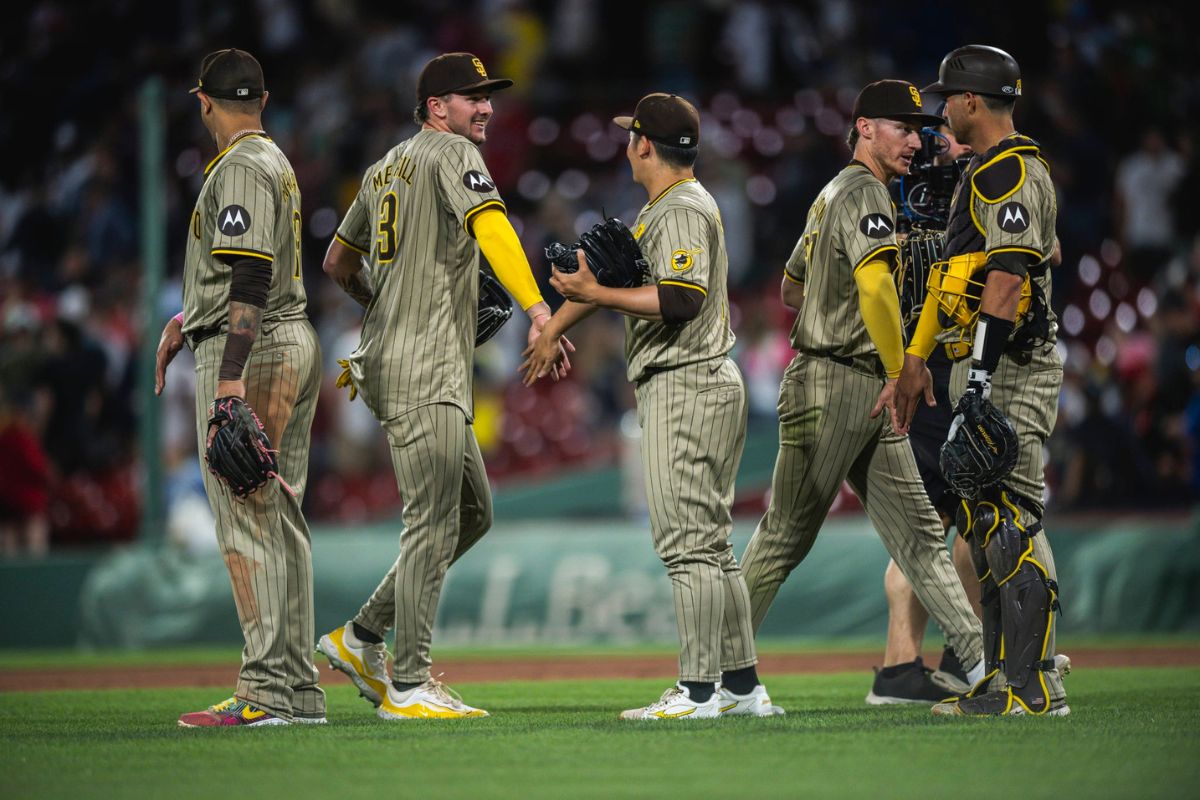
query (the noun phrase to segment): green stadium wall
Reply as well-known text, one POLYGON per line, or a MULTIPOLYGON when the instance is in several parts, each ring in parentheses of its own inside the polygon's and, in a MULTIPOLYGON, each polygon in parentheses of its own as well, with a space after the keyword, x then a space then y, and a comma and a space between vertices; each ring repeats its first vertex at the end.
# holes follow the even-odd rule
MULTIPOLYGON (((621 644, 673 642, 675 631, 669 582, 652 549, 645 521, 564 519, 500 523, 447 574, 435 635, 440 645, 621 644)), ((218 554, 190 558, 170 548, 133 547, 101 556, 58 556, 39 562, 0 562, 0 594, 6 612, 0 622, 0 642, 6 648, 76 645, 91 648, 147 648, 199 644, 241 643, 228 575, 218 554)), ((1062 590, 1061 630, 1064 635, 1200 632, 1200 527, 1194 519, 1129 517, 1052 521, 1051 531, 1062 590)), ((887 628, 882 576, 888 557, 865 517, 851 514, 828 522, 808 558, 785 583, 760 633, 764 637, 881 637, 887 628)), ((331 629, 350 619, 397 556, 400 529, 382 524, 360 529, 316 528, 313 533, 317 633, 331 629)), ((736 554, 743 551, 756 519, 738 519, 733 538, 736 554)))

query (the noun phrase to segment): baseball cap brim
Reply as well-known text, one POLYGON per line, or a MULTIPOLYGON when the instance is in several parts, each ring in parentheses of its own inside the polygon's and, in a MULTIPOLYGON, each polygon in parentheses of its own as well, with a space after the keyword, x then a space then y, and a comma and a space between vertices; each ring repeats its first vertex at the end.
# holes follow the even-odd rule
POLYGON ((913 113, 915 114, 899 114, 886 116, 885 118, 912 124, 923 126, 938 126, 946 124, 946 120, 941 116, 921 113, 922 114, 913 113))
POLYGON ((464 95, 479 92, 493 92, 508 88, 513 85, 513 81, 509 79, 488 79, 464 86, 452 89, 447 93, 464 95))
POLYGON ((633 125, 634 117, 629 115, 625 115, 612 118, 612 122, 619 127, 626 130, 631 130, 633 125))

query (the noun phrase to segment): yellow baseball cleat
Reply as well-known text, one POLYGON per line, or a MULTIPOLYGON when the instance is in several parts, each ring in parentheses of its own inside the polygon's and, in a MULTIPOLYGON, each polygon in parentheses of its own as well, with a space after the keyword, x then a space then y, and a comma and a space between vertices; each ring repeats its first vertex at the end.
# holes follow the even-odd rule
POLYGON ((326 656, 332 666, 347 675, 358 688, 362 696, 376 707, 380 706, 390 684, 387 668, 387 651, 384 643, 368 644, 356 639, 349 623, 321 637, 316 649, 326 656))
POLYGON ((476 718, 489 716, 487 711, 466 705, 453 691, 433 677, 425 682, 403 693, 389 683, 382 702, 377 711, 379 718, 387 720, 476 718))

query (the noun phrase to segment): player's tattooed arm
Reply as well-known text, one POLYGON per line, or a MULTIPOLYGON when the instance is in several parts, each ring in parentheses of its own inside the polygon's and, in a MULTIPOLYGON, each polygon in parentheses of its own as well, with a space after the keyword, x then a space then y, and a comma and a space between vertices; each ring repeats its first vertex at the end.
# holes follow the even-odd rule
POLYGON ((221 363, 219 370, 216 397, 238 396, 245 398, 245 385, 243 379, 244 367, 259 333, 264 309, 252 304, 231 299, 229 306, 229 326, 221 363))
POLYGON ((369 269, 364 265, 359 271, 346 274, 338 274, 333 276, 336 283, 353 299, 364 309, 368 307, 373 297, 373 291, 371 283, 369 269))
POLYGON ((373 297, 373 291, 370 271, 359 252, 347 246, 335 237, 330 243, 323 262, 323 271, 333 279, 347 294, 364 308, 368 307, 373 297))

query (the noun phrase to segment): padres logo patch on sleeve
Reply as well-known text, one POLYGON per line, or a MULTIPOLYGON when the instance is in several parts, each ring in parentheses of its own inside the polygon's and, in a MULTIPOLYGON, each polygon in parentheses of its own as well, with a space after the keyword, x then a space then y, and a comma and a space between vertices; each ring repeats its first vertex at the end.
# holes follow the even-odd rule
POLYGON ((865 235, 871 238, 883 238, 889 235, 893 232, 893 223, 887 216, 881 213, 869 213, 860 220, 859 229, 865 235))
POLYGON ((470 170, 464 174, 462 181, 464 186, 473 191, 481 193, 486 193, 494 191, 496 187, 493 181, 488 176, 481 172, 476 170, 470 170))
POLYGON ((672 269, 677 272, 681 272, 686 271, 692 267, 694 263, 694 256, 702 252, 702 249, 680 249, 673 251, 671 258, 672 269))
POLYGON ((228 205, 220 211, 217 218, 218 228, 224 236, 239 236, 245 234, 251 226, 251 218, 247 211, 239 205, 228 205))
POLYGON ((1025 206, 1019 202, 1013 201, 1002 205, 997 213, 997 218, 1000 229, 1008 233, 1019 233, 1028 229, 1030 224, 1029 213, 1025 206))

